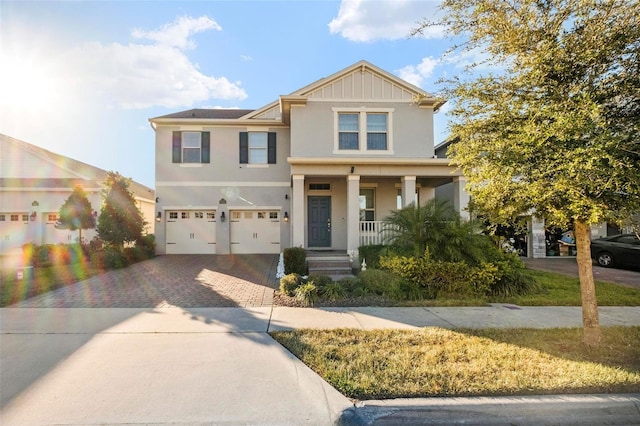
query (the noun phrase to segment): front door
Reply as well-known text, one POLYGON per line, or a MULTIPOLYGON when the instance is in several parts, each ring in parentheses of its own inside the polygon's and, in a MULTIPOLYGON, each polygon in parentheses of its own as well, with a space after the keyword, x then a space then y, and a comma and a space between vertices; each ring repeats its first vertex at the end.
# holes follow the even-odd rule
POLYGON ((331 196, 308 196, 308 247, 331 247, 331 196))

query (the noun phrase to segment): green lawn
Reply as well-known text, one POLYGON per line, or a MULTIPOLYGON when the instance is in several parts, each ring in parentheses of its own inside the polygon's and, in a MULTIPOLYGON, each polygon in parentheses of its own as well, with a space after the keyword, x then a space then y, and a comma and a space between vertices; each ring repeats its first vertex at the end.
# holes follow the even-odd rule
MULTIPOLYGON (((528 270, 527 273, 531 275, 541 284, 543 291, 540 293, 522 296, 492 300, 492 302, 502 302, 511 303, 523 306, 581 306, 579 279, 560 274, 533 270, 528 270)), ((640 306, 640 289, 632 288, 611 283, 596 281, 596 291, 597 301, 599 306, 640 306)))
POLYGON ((8 306, 34 296, 86 279, 104 272, 103 270, 92 267, 87 261, 68 265, 60 265, 34 268, 32 281, 27 279, 19 280, 16 279, 16 274, 14 270, 3 272, 0 277, 0 307, 8 306))
POLYGON ((506 395, 580 393, 640 392, 640 327, 604 327, 601 348, 588 350, 582 343, 582 330, 578 328, 569 329, 449 330, 431 327, 414 331, 400 330, 382 330, 366 331, 351 329, 329 330, 303 330, 270 333, 274 338, 347 397, 357 399, 381 399, 407 397, 506 395))

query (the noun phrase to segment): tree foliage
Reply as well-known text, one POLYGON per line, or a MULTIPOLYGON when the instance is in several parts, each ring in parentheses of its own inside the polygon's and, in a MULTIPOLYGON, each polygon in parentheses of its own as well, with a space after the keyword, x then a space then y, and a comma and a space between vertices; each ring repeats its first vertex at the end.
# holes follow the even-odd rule
POLYGON ((103 191, 103 202, 97 228, 99 236, 103 241, 117 248, 122 249, 125 243, 138 241, 142 236, 144 224, 143 216, 137 206, 133 195, 129 190, 130 179, 125 178, 116 172, 109 172, 105 183, 105 187, 103 191))
POLYGON ((452 51, 483 51, 487 55, 483 68, 495 71, 447 81, 445 92, 452 101, 452 134, 461 139, 449 149, 452 161, 461 168, 468 180, 468 188, 481 212, 497 222, 513 219, 517 215, 533 211, 551 223, 563 225, 572 220, 575 224, 583 304, 585 343, 598 344, 599 331, 589 247, 589 225, 605 221, 621 221, 640 209, 640 2, 632 0, 444 0, 442 4, 443 19, 439 23, 424 22, 417 33, 434 24, 444 25, 451 35, 465 40, 452 51))
POLYGON ((70 195, 59 210, 59 219, 56 224, 56 228, 69 229, 73 231, 79 230, 78 242, 82 242, 82 229, 92 229, 97 225, 91 204, 82 186, 77 184, 70 195))

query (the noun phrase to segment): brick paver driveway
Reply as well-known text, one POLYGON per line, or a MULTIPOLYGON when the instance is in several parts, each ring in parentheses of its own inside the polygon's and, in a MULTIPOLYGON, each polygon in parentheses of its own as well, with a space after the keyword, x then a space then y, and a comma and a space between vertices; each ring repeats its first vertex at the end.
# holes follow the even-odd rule
POLYGON ((271 306, 273 298, 273 291, 276 287, 276 274, 278 255, 166 255, 132 265, 124 269, 111 271, 54 291, 34 297, 14 306, 19 307, 62 307, 79 308, 102 307, 199 307, 250 307, 271 306))

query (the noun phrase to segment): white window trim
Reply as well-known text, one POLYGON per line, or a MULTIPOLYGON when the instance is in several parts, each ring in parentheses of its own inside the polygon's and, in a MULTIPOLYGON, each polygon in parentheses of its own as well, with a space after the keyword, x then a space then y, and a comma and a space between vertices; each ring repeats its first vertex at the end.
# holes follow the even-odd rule
POLYGON ((339 154, 346 155, 350 154, 387 155, 394 155, 393 140, 393 116, 394 108, 376 108, 362 107, 358 108, 348 107, 342 108, 333 106, 332 110, 334 114, 334 145, 333 154, 339 154), (367 150, 367 125, 366 118, 367 113, 387 113, 387 150, 367 150), (339 149, 339 113, 359 113, 359 150, 343 150, 339 149))
POLYGON ((247 165, 251 167, 269 167, 268 158, 268 131, 260 131, 252 130, 247 132, 247 151, 248 161, 247 165), (252 148, 251 143, 251 134, 265 134, 267 139, 267 145, 263 148, 252 148), (251 162, 251 153, 252 149, 255 150, 264 150, 265 154, 265 162, 251 162))

